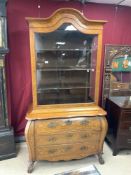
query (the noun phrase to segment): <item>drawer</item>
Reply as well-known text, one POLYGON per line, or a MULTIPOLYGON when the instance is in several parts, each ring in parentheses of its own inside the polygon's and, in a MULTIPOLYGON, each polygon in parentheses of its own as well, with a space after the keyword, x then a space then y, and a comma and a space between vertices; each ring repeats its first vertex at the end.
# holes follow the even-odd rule
POLYGON ((37 135, 35 138, 36 145, 39 146, 45 145, 58 144, 74 143, 81 142, 90 142, 95 144, 99 142, 100 137, 100 133, 102 132, 92 132, 91 130, 87 131, 88 130, 84 131, 78 132, 80 131, 74 132, 70 132, 59 134, 44 135, 40 134, 42 135, 37 135))
POLYGON ((89 155, 96 154, 98 151, 98 145, 96 144, 89 145, 89 143, 85 143, 87 142, 83 143, 67 144, 56 145, 52 146, 45 147, 47 146, 42 146, 36 147, 36 159, 39 160, 48 160, 52 161, 65 160, 77 159, 88 156, 89 155))
POLYGON ((119 135, 118 144, 120 148, 131 148, 131 136, 127 135, 119 135))
POLYGON ((131 123, 131 112, 123 112, 122 115, 122 121, 130 121, 131 123))
POLYGON ((95 131, 100 131, 101 129, 101 117, 80 117, 78 118, 62 119, 55 119, 43 120, 39 120, 35 121, 35 129, 36 135, 38 135, 48 133, 61 133, 69 131, 78 130, 84 130, 91 129, 95 131))
POLYGON ((120 124, 120 132, 123 132, 120 134, 124 133, 128 133, 127 134, 131 135, 131 122, 124 122, 120 124))

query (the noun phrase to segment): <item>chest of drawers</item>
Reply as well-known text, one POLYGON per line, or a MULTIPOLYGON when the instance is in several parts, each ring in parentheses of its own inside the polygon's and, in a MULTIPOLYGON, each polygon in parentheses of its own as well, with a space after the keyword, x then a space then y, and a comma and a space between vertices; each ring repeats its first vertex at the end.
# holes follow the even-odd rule
POLYGON ((111 98, 107 99, 106 107, 107 111, 107 118, 109 125, 109 131, 107 135, 107 140, 112 147, 113 149, 113 154, 114 156, 117 155, 118 151, 121 149, 131 149, 131 102, 130 97, 109 97, 111 98))
POLYGON ((99 159, 100 164, 104 163, 104 162, 101 156, 104 138, 107 130, 106 120, 104 116, 93 116, 91 117, 85 116, 83 117, 81 116, 79 117, 62 118, 56 119, 40 119, 28 121, 28 123, 26 129, 26 139, 28 146, 31 163, 29 167, 28 172, 32 172, 33 168, 33 165, 34 161, 43 160, 53 161, 66 160, 78 159, 83 158, 90 155, 97 154, 99 159))

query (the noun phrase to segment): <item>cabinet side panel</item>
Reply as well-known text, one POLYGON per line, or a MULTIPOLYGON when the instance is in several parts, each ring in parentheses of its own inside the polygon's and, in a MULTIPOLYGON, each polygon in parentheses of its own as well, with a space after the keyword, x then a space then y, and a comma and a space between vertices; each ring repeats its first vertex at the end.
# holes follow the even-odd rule
POLYGON ((101 132, 99 146, 99 152, 102 153, 104 141, 107 131, 108 127, 107 121, 105 117, 101 117, 100 121, 101 123, 101 132))
POLYGON ((25 135, 28 148, 29 155, 29 159, 30 161, 34 161, 35 159, 35 150, 34 135, 34 121, 28 121, 25 129, 25 135))

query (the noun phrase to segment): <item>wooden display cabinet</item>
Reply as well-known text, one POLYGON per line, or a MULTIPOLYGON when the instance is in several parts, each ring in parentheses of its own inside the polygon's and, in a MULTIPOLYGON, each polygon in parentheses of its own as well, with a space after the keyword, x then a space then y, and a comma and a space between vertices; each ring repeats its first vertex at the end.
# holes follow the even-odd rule
POLYGON ((51 17, 44 19, 27 18, 29 25, 31 59, 32 81, 32 91, 33 101, 26 116, 28 121, 25 132, 26 139, 29 150, 29 157, 31 162, 28 169, 28 173, 32 172, 34 162, 38 160, 46 160, 53 161, 64 160, 79 159, 90 155, 97 154, 99 158, 100 164, 104 163, 101 155, 102 153, 103 144, 107 129, 107 123, 105 118, 106 112, 98 106, 99 97, 100 75, 101 58, 102 38, 102 32, 105 21, 99 21, 87 20, 78 10, 68 8, 70 9, 58 9, 51 17))

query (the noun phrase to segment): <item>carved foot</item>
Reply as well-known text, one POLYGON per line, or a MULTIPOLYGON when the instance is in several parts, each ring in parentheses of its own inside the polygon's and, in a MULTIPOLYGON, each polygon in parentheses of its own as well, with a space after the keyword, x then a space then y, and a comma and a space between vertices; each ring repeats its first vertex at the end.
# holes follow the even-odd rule
POLYGON ((103 154, 98 154, 98 159, 100 164, 104 164, 105 163, 103 158, 102 155, 103 154))
POLYGON ((27 169, 28 173, 32 173, 32 172, 34 168, 34 162, 30 162, 29 166, 28 167, 28 171, 27 169))
POLYGON ((113 156, 116 156, 118 154, 118 150, 113 150, 113 156))

